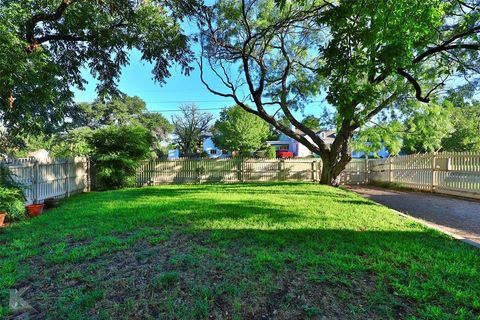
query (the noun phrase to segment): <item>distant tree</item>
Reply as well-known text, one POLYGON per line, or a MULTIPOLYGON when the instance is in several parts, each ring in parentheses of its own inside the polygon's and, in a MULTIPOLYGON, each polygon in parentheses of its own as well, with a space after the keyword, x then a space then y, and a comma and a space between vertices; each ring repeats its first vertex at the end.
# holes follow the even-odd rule
POLYGON ((135 174, 140 162, 150 156, 153 142, 153 138, 149 130, 143 127, 134 125, 124 126, 111 125, 95 130, 91 137, 88 141, 92 150, 93 160, 97 168, 98 186, 101 189, 116 189, 134 185, 135 174))
POLYGON ((355 136, 352 143, 352 148, 356 151, 362 151, 366 153, 376 153, 385 147, 391 155, 396 155, 401 151, 405 153, 412 153, 431 152, 438 151, 443 149, 443 140, 448 137, 454 132, 452 108, 445 101, 441 104, 434 103, 424 104, 411 100, 410 102, 402 106, 402 113, 387 118, 386 116, 382 121, 372 123, 368 126, 364 126, 355 136))
POLYGON ((269 128, 268 124, 259 118, 245 111, 239 106, 233 106, 222 111, 220 115, 220 119, 212 126, 213 140, 216 146, 222 149, 233 151, 237 151, 241 154, 248 154, 262 148, 267 140, 269 135, 269 128))
POLYGON ((140 125, 149 129, 158 140, 166 140, 168 136, 172 131, 173 127, 165 117, 159 113, 149 113, 147 109, 146 104, 142 99, 136 96, 130 96, 123 94, 107 100, 98 100, 92 103, 80 103, 76 106, 75 111, 72 116, 72 121, 70 126, 74 128, 83 127, 98 128, 107 125, 140 125))
POLYGON ((442 150, 460 152, 467 151, 480 152, 480 101, 466 102, 461 101, 456 103, 451 118, 454 129, 453 133, 442 140, 442 150))
POLYGON ((142 60, 153 64, 153 78, 162 84, 169 75, 169 67, 175 64, 179 65, 184 73, 188 74, 191 69, 189 65, 193 57, 189 45, 189 39, 182 30, 180 20, 199 10, 195 0, 150 1, 130 0, 108 0, 98 1, 76 0, 2 0, 0 4, 0 121, 11 130, 19 131, 48 130, 65 125, 70 109, 73 105, 73 88, 84 89, 85 80, 81 72, 86 68, 99 82, 96 90, 102 95, 116 93, 118 80, 123 66, 129 64, 129 56, 132 49, 140 51, 142 60), (15 98, 14 107, 10 109, 9 97, 15 98))
POLYGON ((51 152, 53 157, 57 157, 64 158, 80 156, 90 156, 94 153, 91 145, 89 142, 93 136, 94 130, 88 127, 82 127, 71 130, 66 133, 60 134, 55 137, 56 142, 52 147, 51 152))
POLYGON ((180 106, 181 115, 176 115, 172 117, 173 126, 174 142, 179 148, 183 155, 188 155, 197 153, 198 149, 202 142, 201 140, 203 135, 210 129, 210 123, 213 119, 213 115, 209 113, 201 112, 196 105, 192 104, 187 105, 180 106))
POLYGON ((352 149, 358 152, 363 152, 368 155, 371 153, 375 155, 385 147, 391 155, 398 155, 403 145, 403 135, 405 131, 404 125, 399 121, 395 120, 381 126, 371 126, 362 128, 354 137, 352 143, 352 149))
POLYGON ((265 155, 267 159, 275 159, 276 157, 276 150, 273 146, 269 146, 266 151, 265 155))
POLYGON ((433 103, 427 105, 423 105, 417 110, 408 116, 405 122, 405 133, 403 139, 403 150, 407 153, 419 153, 440 151, 442 148, 442 140, 450 136, 454 131, 454 127, 452 121, 452 108, 433 103))

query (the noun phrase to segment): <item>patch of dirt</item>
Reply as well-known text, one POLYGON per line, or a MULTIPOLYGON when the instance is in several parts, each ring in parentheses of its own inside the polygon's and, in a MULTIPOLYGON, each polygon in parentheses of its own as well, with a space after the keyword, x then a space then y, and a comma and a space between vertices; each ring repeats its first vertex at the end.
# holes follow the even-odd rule
MULTIPOLYGON (((288 262, 283 270, 273 272, 272 282, 268 287, 261 284, 251 266, 252 259, 244 253, 242 246, 249 246, 240 240, 234 240, 219 249, 209 239, 209 233, 188 234, 173 232, 163 243, 153 245, 146 239, 140 240, 128 249, 102 255, 97 259, 65 264, 47 264, 40 258, 30 261, 32 275, 16 287, 32 286, 23 297, 37 310, 27 315, 32 319, 61 318, 68 315, 69 311, 80 311, 82 315, 94 318, 104 313, 113 318, 148 318, 185 318, 231 319, 236 316, 246 319, 355 319, 378 318, 377 308, 369 304, 369 296, 374 293, 377 282, 375 275, 366 273, 360 277, 351 277, 349 286, 327 281, 316 283, 307 280, 305 271, 296 269, 294 262, 288 262), (166 272, 177 272, 179 277, 170 283, 160 286, 155 284, 156 276, 166 272), (102 291, 99 296, 91 294, 97 290, 102 291), (72 291, 73 297, 65 294, 72 291), (222 252, 214 254, 209 250, 222 252), (247 290, 241 289, 243 283, 247 290), (194 250, 200 248, 200 253, 194 250)), ((406 307, 393 311, 394 317, 403 318, 414 313, 411 307, 406 307)), ((18 319, 26 315, 12 315, 9 319, 18 319)), ((82 244, 70 243, 74 247, 82 244)), ((408 305, 403 301, 397 305, 408 305)))

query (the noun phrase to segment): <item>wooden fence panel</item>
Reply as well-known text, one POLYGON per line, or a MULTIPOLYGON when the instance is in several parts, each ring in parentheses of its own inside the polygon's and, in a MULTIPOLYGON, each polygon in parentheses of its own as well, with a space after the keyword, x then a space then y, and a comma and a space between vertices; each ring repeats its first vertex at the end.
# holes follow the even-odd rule
POLYGON ((69 159, 43 159, 40 161, 33 158, 17 159, 6 161, 2 161, 1 164, 7 165, 14 175, 14 179, 23 185, 23 190, 27 199, 27 203, 42 203, 45 199, 54 197, 56 198, 67 197, 75 193, 83 192, 89 190, 89 159, 78 157, 69 159))
MULTIPOLYGON (((167 183, 192 183, 215 182, 246 182, 269 181, 319 181, 321 173, 321 159, 249 159, 231 158, 229 159, 200 159, 196 160, 186 159, 143 161, 137 172, 137 182, 139 186, 150 185, 157 185, 167 183)), ((366 182, 368 176, 365 168, 366 160, 353 160, 339 178, 343 184, 353 183, 358 184, 366 182)))
POLYGON ((388 182, 397 183, 401 185, 415 189, 480 199, 480 154, 466 153, 446 153, 441 153, 421 154, 395 157, 387 159, 381 159, 369 160, 368 164, 369 168, 369 177, 370 181, 388 182))

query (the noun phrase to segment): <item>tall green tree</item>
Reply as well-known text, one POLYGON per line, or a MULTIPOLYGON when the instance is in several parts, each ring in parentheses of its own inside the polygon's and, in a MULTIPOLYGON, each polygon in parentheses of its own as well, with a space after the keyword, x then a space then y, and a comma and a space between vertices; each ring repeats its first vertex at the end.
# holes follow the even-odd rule
POLYGON ((184 105, 180 107, 181 115, 177 115, 173 116, 173 123, 174 129, 173 133, 174 137, 174 144, 178 146, 183 156, 188 156, 198 153, 202 142, 202 136, 207 133, 210 128, 210 124, 213 118, 213 115, 209 113, 203 112, 194 104, 184 105))
POLYGON ((468 102, 462 102, 455 104, 451 118, 454 130, 450 136, 443 138, 442 145, 442 150, 447 151, 462 152, 466 151, 475 152, 480 152, 480 102, 476 101, 468 102))
POLYGON ((79 0, 2 0, 0 4, 0 121, 11 131, 53 130, 58 127, 65 125, 73 104, 72 88, 84 89, 85 81, 81 72, 85 67, 98 81, 97 90, 101 96, 116 94, 118 80, 123 66, 129 64, 129 52, 134 49, 141 52, 142 60, 153 63, 153 78, 161 84, 170 76, 169 67, 178 64, 186 75, 191 71, 192 52, 189 47, 189 39, 184 33, 179 22, 183 17, 197 11, 196 0, 175 0, 171 1, 151 0, 147 1, 133 0, 107 0, 101 1, 79 0), (12 105, 9 101, 10 97, 16 99, 12 105))
POLYGON ((252 114, 247 112, 239 106, 233 106, 222 111, 219 119, 214 125, 212 129, 213 136, 213 140, 216 146, 222 149, 233 151, 238 151, 242 154, 248 154, 261 148, 264 147, 270 132, 268 124, 261 119, 252 114))
POLYGON ((212 93, 231 99, 243 108, 273 125, 278 130, 297 140, 322 158, 321 184, 335 184, 338 176, 351 159, 351 141, 356 131, 388 108, 397 108, 399 101, 411 98, 426 103, 441 92, 440 88, 453 88, 466 83, 458 80, 460 76, 468 79, 473 91, 476 87, 480 64, 479 53, 480 13, 474 1, 406 0, 391 1, 387 0, 285 1, 262 0, 239 1, 221 0, 202 13, 203 28, 201 36, 203 52, 200 62, 202 81, 212 93), (319 96, 325 92, 328 103, 336 109, 337 134, 333 143, 329 146, 296 117, 294 111, 301 109, 310 98, 319 96), (268 107, 276 106, 303 135, 280 123, 269 111, 268 107), (206 67, 214 70, 224 87, 213 87, 205 77, 206 67), (241 71, 235 75, 230 72, 239 66, 241 71), (251 106, 246 104, 247 99, 254 102, 251 106))
POLYGON ((108 125, 140 125, 145 127, 150 130, 157 140, 166 140, 173 129, 172 125, 161 113, 150 113, 147 108, 145 102, 140 98, 136 96, 133 97, 123 94, 107 100, 100 99, 92 103, 81 103, 76 106, 72 115, 72 120, 70 126, 74 128, 84 127, 97 128, 108 125))
POLYGON ((150 155, 153 139, 151 133, 144 127, 132 125, 124 126, 111 125, 95 130, 88 140, 89 145, 92 151, 93 161, 97 169, 98 189, 116 189, 128 186, 133 186, 135 183, 135 174, 141 160, 145 159, 150 155))

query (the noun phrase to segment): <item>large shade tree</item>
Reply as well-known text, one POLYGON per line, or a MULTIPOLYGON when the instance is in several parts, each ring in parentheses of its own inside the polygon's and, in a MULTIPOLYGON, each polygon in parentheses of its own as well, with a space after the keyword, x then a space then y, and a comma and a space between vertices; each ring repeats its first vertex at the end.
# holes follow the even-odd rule
POLYGON ((398 101, 412 98, 427 104, 442 88, 469 85, 476 89, 479 66, 479 10, 474 1, 412 0, 379 0, 299 1, 248 0, 239 1, 221 0, 203 12, 201 37, 203 50, 200 62, 202 80, 209 90, 218 95, 230 98, 247 111, 260 117, 321 156, 323 165, 321 184, 335 184, 337 177, 351 159, 351 140, 357 130, 386 109, 395 107, 398 101), (315 132, 296 118, 293 112, 303 107, 310 98, 318 96, 325 92, 328 103, 336 109, 337 135, 332 145, 325 144, 315 132), (277 121, 273 107, 278 108, 303 135, 277 121), (209 67, 223 84, 223 88, 213 86, 205 71, 209 67))
POLYGON ((82 70, 87 69, 98 82, 97 90, 100 95, 116 93, 117 83, 122 67, 128 64, 130 50, 139 50, 142 60, 153 63, 153 78, 162 84, 169 75, 169 67, 177 63, 185 73, 189 73, 192 54, 189 48, 189 39, 184 33, 180 25, 180 19, 196 11, 195 0, 104 0, 100 1, 80 0, 2 0, 0 4, 0 121, 11 131, 52 129, 65 124, 65 120, 72 108, 72 87, 84 89, 85 81, 82 75, 82 70))
POLYGON ((217 120, 212 128, 213 140, 216 146, 222 149, 239 152, 243 155, 247 155, 265 146, 270 133, 270 129, 267 123, 254 115, 245 111, 239 105, 224 109, 221 113, 219 121, 217 120))
POLYGON ((202 137, 207 134, 210 128, 210 124, 213 118, 213 115, 209 113, 203 112, 194 104, 189 104, 180 106, 181 114, 172 116, 174 144, 178 146, 183 156, 189 156, 197 154, 202 143, 202 137))

